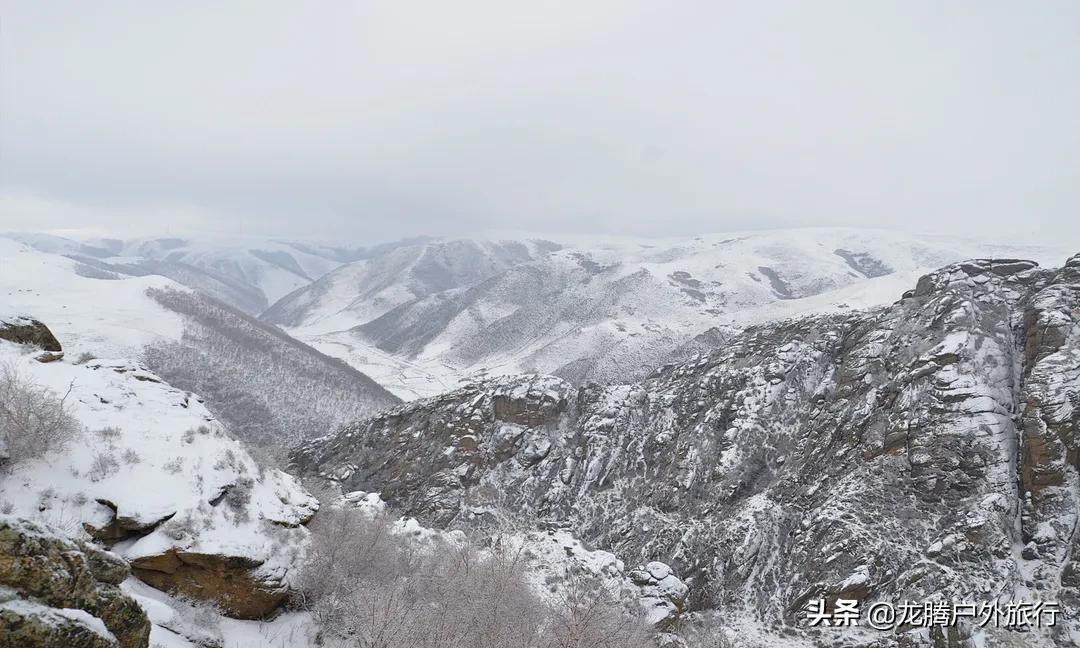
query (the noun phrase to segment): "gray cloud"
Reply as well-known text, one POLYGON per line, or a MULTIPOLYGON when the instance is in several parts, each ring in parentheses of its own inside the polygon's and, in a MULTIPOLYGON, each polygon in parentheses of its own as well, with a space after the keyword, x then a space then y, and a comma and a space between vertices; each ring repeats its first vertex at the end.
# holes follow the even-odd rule
POLYGON ((786 226, 858 225, 1015 235, 1038 240, 1077 235, 1080 208, 1080 4, 1069 1, 1033 3, 845 2, 643 2, 604 0, 530 3, 469 0, 450 2, 397 0, 353 3, 3 2, 0 47, 0 226, 161 231, 166 228, 381 239, 407 235, 496 228, 654 235, 786 226))

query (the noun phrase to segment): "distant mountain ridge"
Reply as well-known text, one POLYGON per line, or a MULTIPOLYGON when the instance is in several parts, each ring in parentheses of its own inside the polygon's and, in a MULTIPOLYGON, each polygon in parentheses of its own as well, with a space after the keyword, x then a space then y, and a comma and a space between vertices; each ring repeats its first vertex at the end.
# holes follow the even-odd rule
POLYGON ((810 312, 841 311, 887 303, 922 273, 961 259, 983 256, 1024 256, 1048 261, 1068 255, 1064 248, 980 244, 960 239, 858 229, 810 229, 736 233, 663 240, 620 238, 435 239, 397 247, 383 254, 341 266, 272 305, 260 316, 329 354, 345 359, 403 397, 425 396, 453 387, 461 377, 534 372, 554 374, 576 383, 626 381, 642 377, 708 329, 731 333, 746 324, 810 312))
POLYGON ((621 237, 518 237, 419 238, 378 245, 317 245, 270 239, 209 239, 162 237, 130 240, 75 241, 46 235, 16 235, 35 248, 73 258, 78 275, 98 279, 162 276, 274 326, 323 353, 343 360, 401 398, 421 397, 452 389, 464 378, 532 372, 555 374, 576 384, 638 380, 657 367, 710 340, 726 338, 747 325, 812 312, 840 312, 887 303, 920 275, 945 264, 972 257, 1027 257, 1050 262, 1069 253, 1064 247, 1003 245, 893 231, 825 228, 731 233, 664 239, 621 237))
POLYGON ((147 237, 127 240, 113 239, 77 240, 39 233, 9 233, 2 236, 22 242, 40 251, 67 256, 81 262, 90 273, 95 271, 132 276, 161 275, 220 300, 250 315, 258 315, 283 296, 310 283, 343 264, 378 255, 400 244, 407 244, 413 240, 362 247, 349 247, 267 238, 147 237))

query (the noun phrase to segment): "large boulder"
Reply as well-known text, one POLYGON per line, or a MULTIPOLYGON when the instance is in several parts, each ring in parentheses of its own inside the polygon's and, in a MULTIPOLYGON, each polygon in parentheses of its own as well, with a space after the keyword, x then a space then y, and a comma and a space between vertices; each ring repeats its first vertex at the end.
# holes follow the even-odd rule
POLYGON ((686 608, 689 587, 678 578, 666 563, 653 561, 630 572, 629 579, 640 588, 639 599, 649 621, 658 628, 668 628, 677 621, 686 608))
POLYGON ((47 352, 54 353, 62 352, 61 344, 45 324, 27 316, 6 316, 0 318, 0 339, 20 344, 25 344, 35 346, 47 352))
POLYGON ((69 539, 48 527, 28 520, 0 515, 0 645, 30 647, 82 646, 98 647, 141 648, 148 646, 151 624, 140 605, 122 592, 118 585, 130 575, 127 564, 117 556, 86 543, 69 539))
POLYGON ((246 557, 183 551, 171 549, 165 553, 133 560, 132 567, 136 576, 153 587, 199 600, 212 601, 228 616, 243 619, 260 619, 272 614, 284 601, 290 591, 279 575, 262 569, 263 563, 246 557))

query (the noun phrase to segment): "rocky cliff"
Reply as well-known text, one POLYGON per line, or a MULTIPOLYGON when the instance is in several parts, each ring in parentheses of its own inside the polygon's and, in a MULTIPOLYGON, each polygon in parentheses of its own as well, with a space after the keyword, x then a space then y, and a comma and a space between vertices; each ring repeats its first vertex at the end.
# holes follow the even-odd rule
MULTIPOLYGON (((690 609, 723 611, 785 635, 801 636, 803 613, 812 599, 979 602, 997 599, 1060 601, 1066 617, 1054 627, 1026 634, 1021 645, 1068 645, 1070 631, 1080 631, 1080 544, 1076 532, 1080 482, 1080 254, 1059 269, 1043 269, 1026 260, 979 260, 955 264, 928 275, 892 306, 840 315, 813 316, 755 326, 725 341, 721 347, 660 370, 636 385, 576 388, 556 378, 539 376, 495 379, 394 409, 303 447, 293 457, 296 468, 338 484, 346 491, 376 491, 390 504, 439 526, 471 524, 498 508, 560 528, 631 563, 664 561, 690 586, 690 609)), ((971 631, 963 627, 942 640, 961 646, 971 631)), ((834 636, 821 645, 847 645, 834 636)))
POLYGON ((148 645, 151 626, 146 614, 136 602, 121 591, 119 585, 129 574, 128 566, 123 560, 90 544, 65 538, 60 532, 34 522, 9 516, 0 516, 0 645, 25 647, 83 646, 91 648, 143 648, 148 645))

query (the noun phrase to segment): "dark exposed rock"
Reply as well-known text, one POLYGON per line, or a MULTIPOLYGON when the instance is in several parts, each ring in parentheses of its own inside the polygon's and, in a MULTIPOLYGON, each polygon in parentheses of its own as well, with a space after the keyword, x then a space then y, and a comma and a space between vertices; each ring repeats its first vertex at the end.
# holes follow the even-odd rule
POLYGON ((40 524, 8 516, 0 516, 0 646, 119 646, 123 648, 140 648, 149 645, 150 622, 141 607, 117 587, 130 574, 127 564, 120 558, 86 543, 68 539, 40 524), (96 624, 102 624, 111 638, 99 631, 96 624))
POLYGON ((145 520, 135 516, 127 515, 117 515, 118 508, 112 501, 97 498, 97 502, 112 512, 112 519, 106 524, 100 527, 96 527, 88 523, 83 523, 83 529, 95 539, 107 543, 114 543, 120 540, 146 534, 159 524, 172 518, 175 512, 167 514, 158 519, 150 520, 145 520))
POLYGON ((883 276, 887 275, 893 272, 892 268, 882 261, 867 253, 863 252, 851 251, 841 248, 834 250, 834 254, 841 257, 852 269, 866 277, 871 278, 883 276))
POLYGON ((57 354, 62 353, 62 346, 46 325, 39 321, 28 317, 16 317, 0 321, 0 339, 20 344, 32 345, 50 353, 57 354))
MULTIPOLYGON (((1029 636, 1032 645, 1054 645, 1080 626, 1080 535, 1073 532, 1080 499, 1080 258, 1059 270, 1044 270, 1025 260, 976 260, 948 266, 920 279, 916 288, 890 307, 839 315, 821 315, 755 326, 724 341, 723 347, 662 369, 638 385, 575 388, 553 377, 498 378, 390 410, 302 448, 292 457, 297 468, 351 490, 378 491, 390 504, 437 525, 466 524, 465 507, 493 506, 569 529, 582 540, 638 565, 656 560, 669 564, 688 586, 690 609, 741 609, 764 622, 797 634, 808 602, 815 599, 988 601, 997 598, 1061 600, 1064 620, 1029 636)), ((958 629, 932 640, 944 646, 967 640, 958 629)))
POLYGON ((0 591, 0 645, 24 648, 65 648, 69 647, 90 648, 114 648, 117 644, 115 640, 98 632, 89 624, 51 607, 15 599, 8 601, 0 591))

